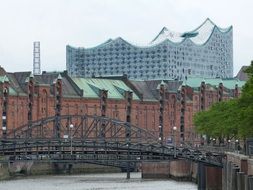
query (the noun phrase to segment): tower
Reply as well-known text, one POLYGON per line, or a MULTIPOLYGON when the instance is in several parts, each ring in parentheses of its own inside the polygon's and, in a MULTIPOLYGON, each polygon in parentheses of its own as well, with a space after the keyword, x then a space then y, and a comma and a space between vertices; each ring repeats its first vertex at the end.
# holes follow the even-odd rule
POLYGON ((39 74, 41 73, 41 69, 40 54, 40 43, 41 42, 37 41, 33 43, 33 74, 39 74))

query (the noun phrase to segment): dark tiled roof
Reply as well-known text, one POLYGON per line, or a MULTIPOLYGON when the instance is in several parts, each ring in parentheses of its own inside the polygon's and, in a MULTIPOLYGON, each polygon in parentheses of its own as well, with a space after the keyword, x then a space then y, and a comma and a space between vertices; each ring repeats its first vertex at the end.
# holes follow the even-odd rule
POLYGON ((142 94, 143 101, 144 100, 156 100, 156 96, 155 96, 153 92, 152 94, 152 90, 153 90, 155 89, 150 89, 145 81, 130 81, 130 84, 131 82, 133 86, 137 89, 140 94, 142 94))
POLYGON ((181 81, 176 80, 172 81, 168 81, 167 83, 167 87, 169 92, 177 92, 179 88, 182 84, 184 82, 181 81))
POLYGON ((242 67, 238 73, 235 78, 236 78, 243 81, 247 81, 249 78, 247 74, 247 73, 244 72, 246 68, 247 70, 248 66, 242 66, 242 67))
POLYGON ((45 84, 50 85, 50 89, 52 94, 53 94, 53 85, 54 83, 57 79, 59 75, 60 74, 62 78, 62 90, 63 96, 79 96, 78 92, 77 92, 71 84, 68 77, 67 79, 65 76, 65 74, 58 72, 50 72, 48 73, 44 72, 40 75, 35 75, 35 81, 39 84, 45 84))
MULTIPOLYGON (((161 84, 162 80, 158 80, 140 81, 131 81, 133 80, 129 81, 134 85, 137 90, 143 95, 143 99, 146 100, 158 100, 159 98, 158 85, 161 84)), ((170 92, 177 92, 179 88, 182 83, 182 81, 178 81, 164 80, 164 82, 166 85, 167 91, 170 92)))
POLYGON ((12 88, 18 93, 20 94, 21 93, 25 93, 25 91, 24 91, 22 86, 21 86, 19 82, 13 73, 6 73, 8 78, 9 78, 9 83, 12 88))
POLYGON ((12 73, 15 77, 17 82, 18 82, 19 85, 22 90, 22 91, 26 93, 27 92, 27 88, 26 81, 27 77, 29 77, 31 73, 32 72, 14 72, 16 73, 12 73))
MULTIPOLYGON (((62 78, 63 90, 63 96, 67 96, 71 97, 76 96, 80 96, 80 91, 78 92, 73 85, 72 85, 69 77, 65 77, 65 74, 57 72, 49 73, 45 73, 45 72, 40 75, 35 75, 34 77, 35 85, 46 85, 50 86, 50 90, 53 95, 54 88, 53 90, 53 86, 55 80, 56 80, 59 74, 61 74, 62 78)), ((16 92, 21 93, 27 93, 27 86, 26 82, 28 77, 30 76, 31 72, 16 72, 14 73, 7 73, 7 75, 10 81, 10 84, 16 92)))

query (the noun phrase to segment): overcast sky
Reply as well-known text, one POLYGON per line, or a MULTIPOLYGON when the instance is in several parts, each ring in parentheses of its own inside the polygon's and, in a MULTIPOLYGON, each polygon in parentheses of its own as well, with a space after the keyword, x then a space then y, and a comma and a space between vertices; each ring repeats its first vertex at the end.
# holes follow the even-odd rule
POLYGON ((136 43, 148 43, 153 39, 164 26, 174 31, 183 32, 194 29, 202 23, 208 17, 219 26, 225 28, 233 24, 234 50, 234 74, 236 74, 242 65, 249 65, 253 57, 253 27, 252 23, 253 15, 253 1, 249 0, 140 0, 38 0, 0 0, 0 65, 10 72, 15 71, 31 71, 33 64, 33 41, 41 41, 41 64, 42 70, 51 71, 60 71, 66 69, 66 44, 79 47, 90 47, 95 46, 103 42, 109 38, 123 37, 125 40, 136 43))

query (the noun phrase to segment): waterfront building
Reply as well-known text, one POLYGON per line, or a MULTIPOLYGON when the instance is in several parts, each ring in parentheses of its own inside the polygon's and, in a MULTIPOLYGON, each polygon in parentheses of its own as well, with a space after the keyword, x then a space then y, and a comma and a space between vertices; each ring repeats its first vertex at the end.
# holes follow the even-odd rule
POLYGON ((92 48, 76 48, 68 45, 66 48, 66 65, 69 75, 75 77, 81 77, 127 75, 130 80, 147 80, 170 79, 184 80, 189 77, 222 78, 229 78, 233 77, 233 35, 232 26, 224 29, 219 27, 208 18, 204 23, 192 31, 180 33, 173 32, 164 27, 156 37, 149 43, 145 45, 135 45, 126 41, 120 37, 115 39, 109 39, 104 43, 92 48))
POLYGON ((123 121, 126 121, 126 98, 125 93, 129 91, 133 92, 133 96, 131 116, 131 123, 150 131, 158 136, 159 132, 160 102, 159 85, 163 84, 165 88, 164 110, 163 114, 164 120, 164 140, 171 137, 173 127, 177 125, 177 137, 183 135, 185 141, 192 141, 195 139, 194 128, 192 119, 194 114, 200 110, 204 110, 216 102, 238 97, 245 82, 237 79, 214 79, 190 77, 186 80, 182 81, 176 80, 130 80, 125 77, 95 78, 70 77, 67 72, 55 73, 57 72, 44 72, 40 75, 34 75, 30 72, 7 72, 2 68, 0 68, 0 101, 1 105, 0 110, 2 117, 0 117, 0 136, 6 129, 8 134, 17 128, 28 123, 28 119, 33 121, 53 116, 56 114, 56 105, 59 104, 60 111, 59 115, 101 115, 101 90, 108 90, 108 95, 105 116, 123 121), (60 93, 56 91, 57 87, 60 93))

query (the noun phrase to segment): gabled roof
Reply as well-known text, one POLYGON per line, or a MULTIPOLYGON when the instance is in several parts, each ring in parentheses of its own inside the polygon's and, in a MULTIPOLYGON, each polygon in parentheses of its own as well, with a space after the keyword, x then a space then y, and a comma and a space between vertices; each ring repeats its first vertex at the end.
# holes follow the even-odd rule
POLYGON ((242 66, 240 70, 236 76, 235 78, 236 78, 242 81, 247 81, 249 78, 247 74, 246 72, 245 74, 245 70, 249 67, 247 66, 242 66))
POLYGON ((155 95, 153 91, 157 89, 154 89, 150 88, 146 82, 147 81, 132 81, 134 80, 130 81, 130 82, 136 89, 136 91, 137 89, 139 93, 142 94, 142 99, 145 101, 155 101, 157 100, 155 95))
MULTIPOLYGON (((123 89, 125 91, 132 91, 122 80, 101 79, 99 78, 72 78, 72 79, 79 88, 83 90, 83 97, 88 98, 99 98, 99 90, 108 90, 108 98, 111 99, 125 99, 123 92, 122 94, 123 89)), ((139 100, 139 97, 133 92, 133 99, 135 100, 139 100)))
MULTIPOLYGON (((13 73, 7 73, 7 76, 9 80, 10 86, 10 94, 13 95, 19 94, 20 95, 25 95, 27 92, 27 84, 28 80, 32 77, 35 83, 35 85, 46 85, 50 87, 51 95, 54 92, 53 85, 54 80, 58 78, 60 73, 59 72, 47 73, 45 72, 40 75, 32 75, 31 72, 17 72, 13 73)), ((66 77, 61 77, 63 88, 63 96, 68 97, 75 97, 79 96, 80 98, 80 95, 74 88, 66 77)), ((0 77, 0 82, 1 80, 1 75, 0 77)))

